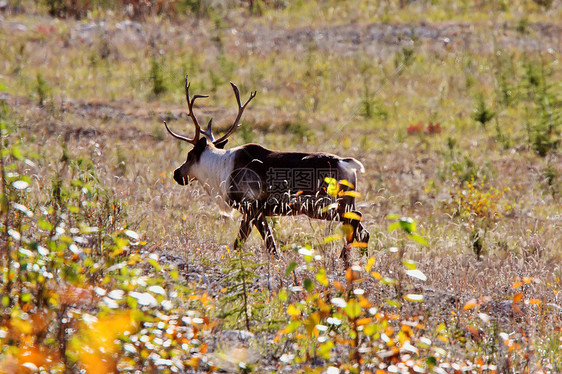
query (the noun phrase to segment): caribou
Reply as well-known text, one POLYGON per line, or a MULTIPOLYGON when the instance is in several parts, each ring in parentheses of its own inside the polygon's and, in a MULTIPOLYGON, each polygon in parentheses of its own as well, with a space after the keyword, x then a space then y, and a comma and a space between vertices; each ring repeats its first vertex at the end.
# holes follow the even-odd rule
POLYGON ((240 126, 240 120, 246 107, 256 95, 256 91, 252 92, 245 103, 241 103, 239 89, 231 82, 238 108, 237 116, 222 137, 215 138, 212 128, 212 118, 208 122, 206 130, 202 130, 193 109, 196 99, 209 97, 205 95, 189 95, 190 84, 186 75, 185 80, 185 94, 189 116, 195 128, 195 134, 190 138, 176 133, 163 121, 168 133, 175 138, 192 144, 193 148, 188 152, 186 161, 173 172, 173 179, 180 185, 185 186, 197 179, 209 193, 215 194, 222 209, 238 210, 242 216, 239 231, 233 246, 234 251, 240 249, 255 225, 264 241, 267 250, 273 257, 278 257, 277 245, 266 217, 277 216, 305 215, 315 219, 340 221, 344 224, 345 244, 340 256, 348 268, 349 251, 354 242, 358 246, 367 247, 370 235, 361 223, 361 213, 355 210, 357 172, 364 173, 364 167, 360 161, 327 153, 284 152, 267 149, 261 145, 252 143, 225 150, 228 139, 240 126))

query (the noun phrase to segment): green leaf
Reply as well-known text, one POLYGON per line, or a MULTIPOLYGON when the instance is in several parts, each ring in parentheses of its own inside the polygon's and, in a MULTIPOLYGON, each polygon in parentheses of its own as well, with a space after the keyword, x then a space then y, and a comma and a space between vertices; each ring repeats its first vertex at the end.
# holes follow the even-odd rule
POLYGON ((50 222, 43 218, 40 218, 38 221, 38 225, 39 229, 46 231, 50 231, 53 229, 53 225, 50 222))
POLYGON ((20 297, 22 302, 26 303, 31 301, 31 294, 29 293, 22 293, 20 297))
POLYGON ((425 238, 424 238, 420 235, 416 233, 412 233, 408 236, 419 244, 424 246, 428 246, 428 243, 425 238))
POLYGON ((388 232, 391 232, 397 229, 400 229, 401 227, 401 225, 399 221, 391 223, 388 227, 388 232))
POLYGON ((285 330, 289 333, 295 332, 302 324, 302 322, 300 321, 291 321, 287 326, 285 330))
POLYGON ((403 260, 403 264, 406 269, 411 270, 415 270, 417 267, 415 262, 411 260, 403 260))
POLYGON ((385 300, 386 303, 391 306, 398 308, 400 308, 402 304, 399 302, 395 300, 392 300, 389 299, 385 300))
POLYGON ((426 364, 427 364, 429 368, 432 368, 437 365, 437 360, 435 357, 431 356, 428 356, 426 360, 426 364))
POLYGON ((396 220, 400 218, 401 216, 397 214, 388 214, 386 217, 386 219, 392 220, 396 220))
POLYGON ((154 267, 156 271, 160 271, 161 269, 161 265, 156 260, 149 258, 148 261, 148 263, 154 267))
POLYGON ((14 146, 11 150, 12 154, 12 156, 18 160, 24 159, 22 153, 19 148, 18 148, 14 146))
POLYGON ((287 290, 285 288, 281 288, 278 293, 278 297, 281 302, 285 302, 287 300, 288 296, 287 290))
POLYGON ((396 280, 392 278, 386 277, 385 277, 381 279, 381 282, 385 285, 392 285, 396 283, 396 280))
POLYGON ((8 295, 4 295, 2 298, 2 305, 5 307, 9 306, 10 302, 10 299, 8 295))
POLYGON ((322 286, 327 287, 329 284, 328 278, 327 277, 325 268, 322 267, 317 273, 315 276, 316 279, 322 286))
POLYGON ((289 276, 296 268, 298 264, 294 261, 292 261, 287 268, 285 272, 285 276, 289 276))
POLYGON ((409 234, 413 233, 416 231, 416 227, 415 223, 413 219, 409 217, 403 217, 397 222, 399 222, 402 229, 409 234))
POLYGON ((331 235, 324 238, 324 244, 327 244, 332 242, 338 240, 342 239, 342 236, 340 235, 331 235))
POLYGON ((306 291, 310 293, 314 290, 314 283, 311 279, 307 278, 305 278, 303 284, 306 291))

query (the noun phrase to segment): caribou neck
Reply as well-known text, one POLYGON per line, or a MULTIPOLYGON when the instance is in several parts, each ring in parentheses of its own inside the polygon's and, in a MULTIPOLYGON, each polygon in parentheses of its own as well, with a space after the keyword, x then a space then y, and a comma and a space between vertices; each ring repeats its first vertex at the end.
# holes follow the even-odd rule
POLYGON ((218 193, 223 200, 226 202, 229 179, 233 169, 235 155, 236 151, 232 149, 226 150, 216 148, 212 146, 208 146, 201 154, 200 160, 194 168, 193 173, 197 180, 202 184, 209 194, 213 195, 218 193))

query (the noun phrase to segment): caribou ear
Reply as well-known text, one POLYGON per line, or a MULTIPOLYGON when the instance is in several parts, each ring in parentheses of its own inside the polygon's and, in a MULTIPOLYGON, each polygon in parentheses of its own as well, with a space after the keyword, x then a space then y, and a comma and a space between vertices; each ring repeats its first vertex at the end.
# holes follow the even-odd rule
POLYGON ((214 143, 215 147, 219 149, 224 149, 225 146, 228 141, 228 139, 225 140, 220 142, 214 143))
POLYGON ((189 154, 193 155, 194 158, 196 162, 199 162, 201 155, 207 148, 207 140, 205 137, 201 137, 197 142, 194 147, 189 153, 189 154))
POLYGON ((201 137, 196 144, 194 148, 203 149, 207 146, 207 139, 205 137, 201 137))

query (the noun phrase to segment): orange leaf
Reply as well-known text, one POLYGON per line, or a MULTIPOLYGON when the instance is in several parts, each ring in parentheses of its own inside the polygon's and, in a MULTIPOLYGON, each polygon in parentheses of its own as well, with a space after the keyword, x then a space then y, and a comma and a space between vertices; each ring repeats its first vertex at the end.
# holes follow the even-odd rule
POLYGON ((532 299, 528 300, 529 305, 530 304, 539 305, 543 302, 541 300, 537 299, 532 299))
POLYGON ((479 330, 472 326, 467 326, 466 328, 469 333, 474 337, 479 339, 481 337, 480 334, 479 330))
POLYGON ((364 325, 369 323, 371 322, 371 318, 362 318, 358 320, 356 321, 358 322, 356 322, 358 326, 364 325))
POLYGON ((343 285, 339 282, 337 281, 335 281, 332 283, 333 285, 338 291, 343 292, 345 291, 345 289, 343 285))
POLYGON ((368 247, 368 243, 360 242, 354 242, 349 245, 351 247, 355 247, 366 248, 368 247))
POLYGON ((207 352, 208 348, 208 347, 207 343, 202 343, 200 346, 200 353, 203 354, 207 352))
POLYGON ((513 282, 512 288, 514 289, 518 288, 522 286, 522 282, 515 282, 514 284, 513 282))
POLYGON ((349 267, 346 271, 345 277, 348 282, 356 282, 359 278, 360 280, 360 275, 358 271, 353 270, 350 268, 349 267))
POLYGON ((473 308, 478 305, 477 301, 475 299, 471 299, 464 305, 463 310, 465 310, 465 311, 473 308))
POLYGON ((352 189, 354 189, 354 185, 350 182, 346 180, 340 180, 338 183, 342 185, 346 186, 352 189))
POLYGON ((38 367, 43 365, 48 357, 45 356, 37 347, 29 346, 26 344, 20 348, 18 356, 18 361, 20 366, 26 363, 31 363, 38 367))
POLYGON ((513 296, 513 302, 516 303, 520 302, 522 299, 524 295, 523 293, 518 293, 513 296))
POLYGON ((204 293, 201 297, 201 302, 203 305, 207 305, 209 301, 209 298, 207 293, 204 293))

